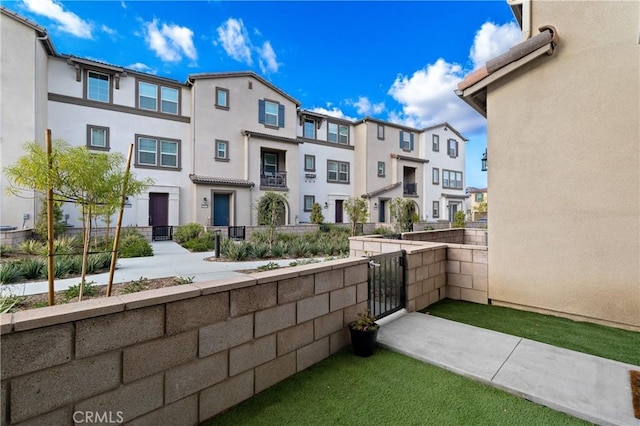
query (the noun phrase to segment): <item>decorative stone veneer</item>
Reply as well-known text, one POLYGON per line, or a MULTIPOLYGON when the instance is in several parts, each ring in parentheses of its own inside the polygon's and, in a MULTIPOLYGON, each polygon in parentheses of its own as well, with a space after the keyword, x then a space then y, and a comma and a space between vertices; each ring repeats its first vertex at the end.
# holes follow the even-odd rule
MULTIPOLYGON (((1 315, 1 424, 73 424, 73 412, 107 414, 133 425, 193 425, 205 420, 329 356, 350 343, 347 324, 367 307, 367 259, 352 258, 254 274, 249 276, 173 287, 1 315)), ((440 250, 437 274, 412 279, 416 295, 429 297, 444 296, 444 252, 440 250)), ((408 260, 415 271, 422 266, 422 254, 411 254, 408 260)))

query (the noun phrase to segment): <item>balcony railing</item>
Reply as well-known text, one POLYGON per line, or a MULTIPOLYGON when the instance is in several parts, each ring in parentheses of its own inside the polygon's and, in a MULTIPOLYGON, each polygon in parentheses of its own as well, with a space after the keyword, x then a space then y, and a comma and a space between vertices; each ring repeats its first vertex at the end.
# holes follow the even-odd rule
POLYGON ((417 183, 406 183, 404 184, 403 195, 417 195, 417 183))
POLYGON ((287 188, 287 172, 277 172, 270 174, 261 174, 260 179, 260 187, 281 188, 287 188))

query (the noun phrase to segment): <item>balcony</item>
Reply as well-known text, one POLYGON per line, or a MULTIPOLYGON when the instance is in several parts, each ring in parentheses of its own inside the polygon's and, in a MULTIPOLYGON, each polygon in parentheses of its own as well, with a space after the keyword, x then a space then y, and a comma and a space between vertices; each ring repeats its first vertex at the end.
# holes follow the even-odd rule
POLYGON ((260 188, 278 188, 287 189, 287 172, 276 172, 274 173, 268 173, 260 175, 260 188))
POLYGON ((413 182, 415 183, 405 183, 403 187, 403 195, 408 196, 417 196, 417 183, 413 182))

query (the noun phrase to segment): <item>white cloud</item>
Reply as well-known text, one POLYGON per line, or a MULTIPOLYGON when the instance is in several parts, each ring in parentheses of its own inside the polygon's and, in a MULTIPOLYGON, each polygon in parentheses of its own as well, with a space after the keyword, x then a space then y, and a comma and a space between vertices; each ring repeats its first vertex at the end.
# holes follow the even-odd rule
POLYGON ((137 62, 126 66, 126 68, 146 73, 153 74, 157 74, 157 70, 143 63, 137 62))
POLYGON ((276 54, 271 45, 269 41, 266 41, 261 49, 259 49, 259 53, 260 57, 259 61, 259 65, 263 73, 272 72, 274 73, 278 71, 279 65, 276 58, 276 54))
POLYGON ((117 31, 103 24, 100 28, 102 32, 103 32, 113 37, 114 36, 117 34, 117 31))
POLYGON ((485 22, 475 36, 473 45, 470 51, 470 59, 472 60, 474 69, 481 67, 489 60, 505 52, 511 47, 516 44, 521 40, 521 31, 519 27, 514 21, 500 26, 498 26, 490 22, 485 22))
POLYGON ((217 28, 218 36, 218 40, 227 54, 237 61, 246 63, 248 65, 252 65, 251 48, 252 46, 246 29, 241 19, 230 18, 217 28))
POLYGON ((52 0, 23 0, 24 4, 29 11, 49 18, 55 21, 59 24, 56 28, 80 38, 91 39, 93 38, 92 32, 93 26, 88 22, 80 18, 79 16, 72 12, 64 10, 62 5, 52 0))
POLYGON ((377 115, 384 111, 385 106, 384 101, 376 104, 372 104, 370 100, 366 97, 360 96, 356 102, 350 101, 349 104, 355 106, 359 115, 377 115))
POLYGON ((120 2, 122 8, 125 9, 127 9, 127 6, 125 2, 123 1, 120 2))
MULTIPOLYGON (((454 92, 458 84, 470 70, 463 69, 461 65, 448 62, 440 57, 435 63, 429 64, 424 68, 416 71, 410 76, 398 75, 387 93, 403 106, 401 111, 394 111, 389 114, 389 120, 417 128, 422 128, 448 121, 455 129, 464 133, 478 130, 485 125, 485 119, 456 96, 454 92)), ((520 33, 516 24, 510 23, 500 26, 490 23, 486 23, 477 31, 469 56, 475 67, 481 66, 488 60, 504 52, 520 40, 520 33)))
POLYGON ((321 107, 315 107, 308 110, 310 111, 329 116, 353 121, 358 119, 345 115, 343 111, 336 107, 329 109, 321 107))
POLYGON ((145 38, 148 45, 163 61, 174 62, 181 61, 183 54, 192 60, 197 60, 197 53, 193 43, 193 31, 189 28, 176 25, 163 23, 161 28, 158 27, 158 19, 154 20, 145 24, 145 38))

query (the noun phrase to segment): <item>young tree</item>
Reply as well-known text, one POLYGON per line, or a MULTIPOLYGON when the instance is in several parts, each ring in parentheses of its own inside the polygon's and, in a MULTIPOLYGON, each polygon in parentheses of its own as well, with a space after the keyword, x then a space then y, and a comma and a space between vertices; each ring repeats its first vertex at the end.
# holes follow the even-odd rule
POLYGON ((357 224, 364 224, 368 217, 368 207, 367 202, 365 199, 358 197, 352 197, 344 202, 343 206, 344 210, 349 217, 349 222, 351 225, 351 233, 354 237, 357 233, 357 224))
MULTIPOLYGON (((35 142, 27 142, 24 147, 26 154, 13 165, 6 167, 4 171, 11 183, 9 192, 16 194, 25 189, 45 192, 51 184, 55 202, 72 202, 80 208, 83 219, 83 256, 80 295, 81 300, 86 277, 86 270, 91 232, 91 223, 93 216, 99 208, 118 205, 125 180, 124 157, 118 153, 97 153, 89 151, 85 146, 73 147, 61 139, 52 143, 51 168, 46 151, 35 142)), ((129 175, 126 195, 135 195, 141 193, 152 182, 150 179, 138 180, 129 175)))
POLYGON ((407 199, 400 197, 395 197, 390 204, 391 216, 396 225, 397 230, 401 232, 408 232, 411 230, 411 226, 414 220, 415 209, 413 201, 411 199, 407 199))
POLYGON ((271 191, 267 191, 258 201, 256 209, 258 218, 258 224, 261 225, 267 226, 269 243, 269 248, 272 248, 276 238, 276 233, 278 225, 284 222, 284 216, 286 212, 286 199, 284 195, 271 191))
POLYGON ((312 208, 310 215, 310 221, 314 224, 322 224, 324 221, 324 217, 322 213, 322 208, 319 203, 313 203, 312 208))
POLYGON ((466 216, 465 212, 461 211, 457 211, 454 216, 454 220, 452 226, 454 228, 464 228, 466 225, 466 216))

